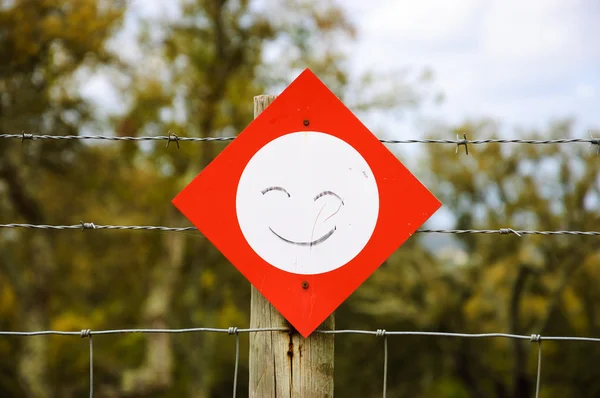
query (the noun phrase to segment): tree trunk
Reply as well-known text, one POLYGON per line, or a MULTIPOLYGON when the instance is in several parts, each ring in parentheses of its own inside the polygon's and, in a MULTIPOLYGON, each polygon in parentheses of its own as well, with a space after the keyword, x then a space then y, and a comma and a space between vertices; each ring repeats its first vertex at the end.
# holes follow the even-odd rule
MULTIPOLYGON (((23 299, 23 313, 22 327, 28 331, 45 330, 48 325, 47 305, 55 266, 55 258, 51 243, 50 237, 45 231, 33 232, 30 247, 29 266, 23 269, 23 283, 18 285, 19 294, 23 299)), ((52 396, 47 377, 47 353, 48 339, 44 336, 37 336, 24 339, 22 349, 17 366, 18 370, 18 376, 28 396, 44 398, 52 396)), ((6 183, 10 200, 16 210, 27 222, 35 224, 44 224, 44 217, 41 208, 33 195, 28 192, 24 177, 21 170, 14 165, 8 155, 4 154, 0 164, 0 178, 6 183)))
MULTIPOLYGON (((526 357, 523 342, 518 339, 512 339, 513 349, 513 358, 514 362, 512 382, 513 392, 511 396, 514 398, 525 398, 529 397, 530 389, 531 385, 526 372, 526 357)), ((520 330, 519 313, 521 299, 524 292, 525 285, 531 271, 526 265, 520 265, 517 276, 514 283, 509 308, 509 329, 511 334, 519 334, 520 330)))
MULTIPOLYGON (((183 262, 185 243, 185 234, 164 234, 163 246, 165 250, 165 256, 152 267, 153 274, 150 292, 146 301, 142 320, 144 327, 159 328, 169 328, 166 319, 170 309, 176 284, 180 276, 180 272, 183 262)), ((171 335, 163 333, 146 334, 147 345, 145 362, 140 368, 124 371, 121 388, 124 394, 131 395, 148 394, 155 391, 168 388, 172 382, 172 364, 173 356, 171 335)), ((169 219, 174 218, 175 209, 172 209, 169 219)))
MULTIPOLYGON (((48 328, 48 320, 47 307, 51 277, 55 265, 53 252, 46 235, 39 232, 32 238, 30 268, 26 272, 31 274, 33 281, 26 284, 24 295, 26 303, 24 307, 23 328, 28 331, 44 330, 48 328)), ((48 336, 34 336, 23 339, 23 349, 19 359, 18 368, 19 377, 28 396, 44 398, 52 396, 47 374, 48 368, 48 336)))

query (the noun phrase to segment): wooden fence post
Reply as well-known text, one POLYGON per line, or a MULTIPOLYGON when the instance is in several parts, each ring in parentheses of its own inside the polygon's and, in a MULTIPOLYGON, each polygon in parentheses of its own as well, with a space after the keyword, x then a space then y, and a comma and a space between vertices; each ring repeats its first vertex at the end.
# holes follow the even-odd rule
MULTIPOLYGON (((260 332, 250 333, 249 374, 249 396, 255 398, 259 397, 288 398, 332 398, 334 387, 334 335, 313 333, 306 340, 296 332, 277 332, 260 332)), ((291 328, 289 324, 253 285, 252 287, 250 328, 291 328)), ((276 96, 262 95, 254 97, 254 114, 255 118, 274 100, 276 96)), ((334 330, 334 316, 333 314, 317 329, 326 330, 334 330)))

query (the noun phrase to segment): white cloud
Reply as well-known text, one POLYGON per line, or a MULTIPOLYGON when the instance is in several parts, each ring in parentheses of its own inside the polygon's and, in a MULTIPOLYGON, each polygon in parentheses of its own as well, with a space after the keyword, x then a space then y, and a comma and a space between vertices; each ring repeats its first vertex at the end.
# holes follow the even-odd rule
POLYGON ((374 1, 359 6, 358 0, 349 0, 362 35, 356 52, 355 67, 360 70, 375 68, 385 70, 405 66, 421 67, 432 66, 437 82, 446 95, 446 102, 438 115, 455 122, 475 115, 495 117, 505 123, 539 127, 558 117, 574 116, 585 127, 600 126, 600 116, 591 102, 600 88, 600 48, 597 44, 600 28, 596 21, 600 15, 600 7, 583 0, 494 0, 482 2, 472 0, 440 1, 433 0, 413 1, 398 0, 374 1))
POLYGON ((123 111, 124 104, 119 94, 110 80, 109 76, 105 74, 95 74, 95 75, 88 77, 80 90, 82 97, 93 104, 98 105, 95 109, 98 114, 115 114, 123 111))
POLYGON ((503 61, 547 57, 552 58, 561 55, 574 55, 573 50, 577 49, 577 9, 561 1, 535 0, 526 2, 515 0, 496 1, 489 2, 489 7, 486 11, 482 25, 483 47, 484 54, 493 59, 499 59, 503 61))
POLYGON ((476 0, 458 0, 450 2, 441 2, 434 0, 389 0, 379 4, 368 3, 375 9, 366 16, 362 24, 367 33, 389 42, 399 39, 418 42, 427 45, 439 42, 447 42, 457 38, 461 38, 468 33, 468 23, 477 14, 478 8, 476 0))
POLYGON ((575 91, 577 96, 583 98, 593 98, 595 95, 596 90, 593 86, 588 84, 581 83, 576 86, 575 91))

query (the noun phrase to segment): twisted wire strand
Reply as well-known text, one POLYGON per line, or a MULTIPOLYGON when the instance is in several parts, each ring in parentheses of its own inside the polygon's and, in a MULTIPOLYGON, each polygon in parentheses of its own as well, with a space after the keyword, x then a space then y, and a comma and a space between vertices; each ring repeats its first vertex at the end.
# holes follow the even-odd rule
MULTIPOLYGON (((34 229, 57 230, 84 230, 88 229, 101 230, 140 230, 151 231, 174 232, 198 231, 197 227, 175 227, 144 225, 100 225, 92 223, 83 223, 71 225, 50 225, 38 224, 16 223, 10 223, 8 224, 0 224, 0 228, 17 228, 34 229)), ((600 231, 557 230, 552 231, 534 230, 515 230, 511 228, 501 228, 499 229, 418 229, 414 233, 431 233, 454 234, 513 234, 518 236, 527 235, 570 235, 593 236, 600 236, 600 231)))
MULTIPOLYGON (((200 142, 231 141, 235 139, 235 136, 214 137, 188 137, 171 134, 164 136, 135 136, 93 135, 58 135, 36 134, 23 133, 19 134, 0 134, 0 139, 37 140, 94 140, 117 141, 157 141, 180 142, 200 142)), ((455 139, 407 139, 403 140, 389 139, 380 139, 380 142, 390 144, 435 144, 472 145, 496 143, 497 144, 526 144, 541 145, 554 144, 587 143, 600 145, 600 139, 592 138, 560 138, 558 139, 539 140, 529 139, 485 139, 479 140, 455 139)))
POLYGON ((225 141, 231 141, 237 137, 232 136, 220 137, 183 137, 172 134, 169 136, 139 136, 135 137, 131 136, 95 135, 54 135, 32 134, 23 133, 25 134, 0 134, 0 139, 18 139, 23 141, 26 140, 93 140, 116 141, 168 141, 175 142, 179 141, 202 142, 225 141))
MULTIPOLYGON (((0 335, 17 336, 29 336, 52 335, 75 336, 81 336, 85 332, 86 336, 99 335, 126 334, 136 333, 141 334, 172 333, 170 334, 207 332, 231 334, 230 329, 216 328, 193 328, 171 329, 163 329, 140 328, 136 329, 119 329, 97 330, 84 329, 83 331, 63 331, 53 330, 31 331, 0 331, 0 335)), ((237 333, 272 332, 276 331, 289 332, 289 328, 256 328, 240 329, 236 328, 237 333)))
MULTIPOLYGON (((24 337, 46 335, 81 336, 87 337, 92 336, 137 333, 141 334, 170 333, 176 334, 185 333, 214 333, 229 334, 271 332, 281 332, 290 333, 294 331, 284 327, 260 328, 243 328, 232 327, 228 328, 210 328, 154 329, 150 328, 114 329, 97 330, 85 329, 78 331, 45 330, 35 331, 0 331, 0 336, 11 336, 24 337)), ((547 341, 592 342, 600 344, 600 337, 566 336, 549 336, 535 335, 536 339, 532 339, 532 335, 524 335, 504 333, 465 333, 422 331, 390 331, 382 329, 372 330, 350 329, 341 329, 339 330, 315 330, 314 333, 339 335, 344 334, 371 335, 379 337, 390 336, 412 336, 433 337, 466 338, 480 339, 485 338, 500 338, 526 340, 537 342, 542 340, 547 341)))

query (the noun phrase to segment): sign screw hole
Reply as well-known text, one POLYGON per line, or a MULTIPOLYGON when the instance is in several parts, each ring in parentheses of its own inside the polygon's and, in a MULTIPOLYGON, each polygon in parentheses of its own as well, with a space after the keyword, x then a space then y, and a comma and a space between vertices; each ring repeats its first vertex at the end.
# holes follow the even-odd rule
POLYGON ((303 281, 301 285, 303 289, 308 289, 309 285, 308 281, 303 281))
POLYGON ((304 126, 309 126, 310 122, 307 118, 306 120, 303 121, 304 126))

